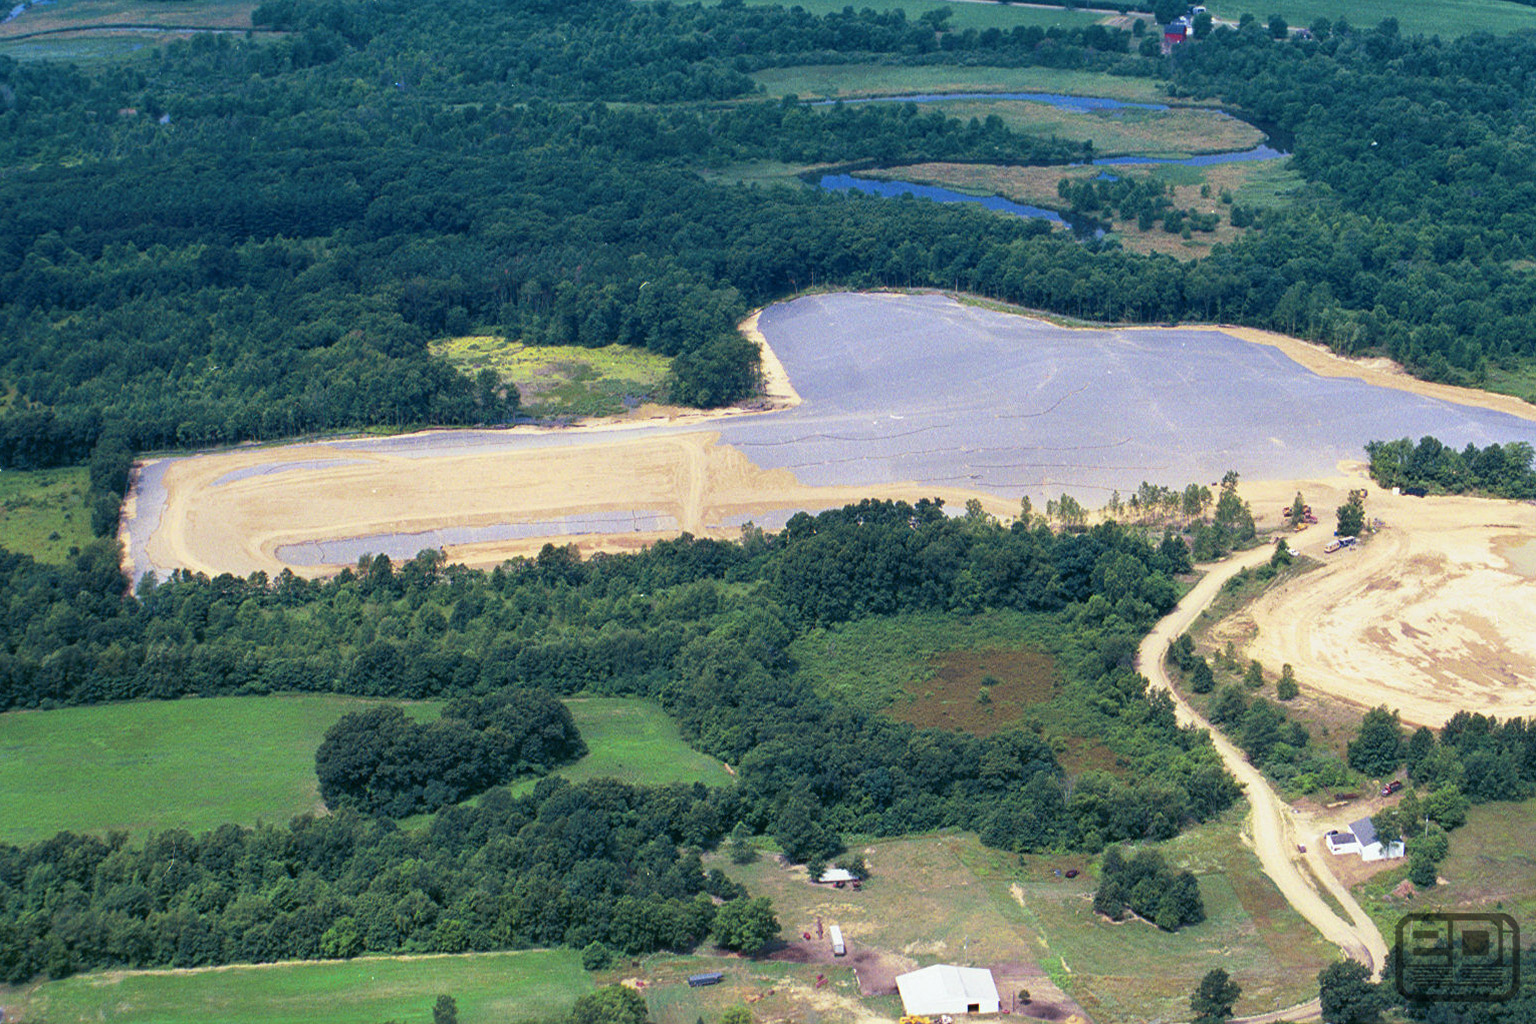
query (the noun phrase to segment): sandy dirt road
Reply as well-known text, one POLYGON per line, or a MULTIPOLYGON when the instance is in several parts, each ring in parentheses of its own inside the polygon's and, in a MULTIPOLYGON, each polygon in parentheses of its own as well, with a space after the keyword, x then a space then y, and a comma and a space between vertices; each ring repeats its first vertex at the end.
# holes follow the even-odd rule
POLYGON ((1178 721, 1209 730, 1216 748, 1229 772, 1242 784, 1251 808, 1249 827, 1254 848, 1264 870, 1292 906, 1329 941, 1335 943, 1349 957, 1367 965, 1379 974, 1387 954, 1387 945, 1378 928, 1327 867, 1313 838, 1317 825, 1302 818, 1284 802, 1240 750, 1193 709, 1173 688, 1162 661, 1169 643, 1188 628, 1217 595, 1222 584, 1242 569, 1262 564, 1272 555, 1272 548, 1263 546, 1229 558, 1211 569, 1169 615, 1164 617, 1145 639, 1138 650, 1138 667, 1154 686, 1167 690, 1174 699, 1178 721), (1336 915, 1311 880, 1317 878, 1349 916, 1347 921, 1336 915), (1306 843, 1308 854, 1298 852, 1298 843, 1306 843))

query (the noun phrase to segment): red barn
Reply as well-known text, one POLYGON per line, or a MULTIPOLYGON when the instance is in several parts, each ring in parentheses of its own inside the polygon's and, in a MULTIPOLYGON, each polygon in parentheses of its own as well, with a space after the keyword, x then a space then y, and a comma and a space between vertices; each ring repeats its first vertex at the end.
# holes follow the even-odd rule
POLYGON ((1165 48, 1170 49, 1174 46, 1181 44, 1188 38, 1190 27, 1187 21, 1180 19, 1165 26, 1164 37, 1165 48))

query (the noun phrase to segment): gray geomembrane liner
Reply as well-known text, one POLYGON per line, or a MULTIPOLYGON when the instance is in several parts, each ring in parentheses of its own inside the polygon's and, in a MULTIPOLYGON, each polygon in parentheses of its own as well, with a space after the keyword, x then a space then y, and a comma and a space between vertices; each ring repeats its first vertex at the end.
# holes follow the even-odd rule
POLYGON ((288 472, 324 470, 347 465, 363 464, 366 460, 358 459, 317 459, 304 461, 269 463, 246 467, 226 473, 212 481, 211 486, 217 487, 240 480, 288 472))
POLYGON ((676 517, 660 511, 636 511, 632 512, 576 514, 547 520, 497 524, 475 527, 448 527, 416 533, 379 534, 327 541, 312 541, 279 546, 274 553, 287 564, 303 566, 351 564, 366 554, 385 554, 395 561, 409 560, 423 550, 483 542, 598 533, 613 533, 625 530, 640 532, 674 531, 680 529, 676 517))
MULTIPOLYGON (((779 412, 674 426, 636 426, 595 435, 504 431, 442 431, 404 437, 333 442, 332 450, 362 450, 417 457, 544 448, 711 430, 763 468, 788 468, 806 485, 847 487, 915 481, 1043 502, 1064 492, 1097 507, 1116 489, 1127 495, 1144 480, 1172 486, 1217 480, 1229 468, 1252 480, 1332 476, 1340 460, 1362 458, 1365 441, 1432 434, 1454 447, 1521 440, 1536 444, 1536 422, 1346 379, 1320 377, 1273 349, 1206 329, 1070 330, 1029 318, 961 304, 944 296, 840 293, 805 297, 766 308, 758 324, 804 402, 779 412)), ((611 531, 596 520, 620 520, 623 529, 670 530, 678 524, 661 513, 639 510, 531 524, 514 523, 283 547, 277 555, 295 564, 348 564, 365 552, 410 557, 423 548, 499 539, 611 531)), ((162 461, 141 472, 132 550, 135 566, 145 567, 143 542, 158 524, 164 501, 162 461)), ((783 510, 721 517, 721 525, 781 526, 794 512, 783 510)))

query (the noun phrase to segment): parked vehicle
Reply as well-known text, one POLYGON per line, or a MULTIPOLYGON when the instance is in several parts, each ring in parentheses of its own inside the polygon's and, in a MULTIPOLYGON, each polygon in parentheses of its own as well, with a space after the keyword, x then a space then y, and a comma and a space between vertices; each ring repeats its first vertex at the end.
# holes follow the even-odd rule
POLYGON ((1392 795, 1399 791, 1403 788, 1404 784, 1401 780, 1392 780, 1381 788, 1380 795, 1384 797, 1392 795))

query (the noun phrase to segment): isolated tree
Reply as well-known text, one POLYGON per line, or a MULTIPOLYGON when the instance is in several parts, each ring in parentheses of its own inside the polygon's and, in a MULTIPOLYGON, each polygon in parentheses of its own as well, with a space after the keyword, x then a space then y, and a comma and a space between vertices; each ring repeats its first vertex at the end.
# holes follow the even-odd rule
POLYGON ((578 998, 572 1008, 569 1019, 572 1024, 646 1024, 647 1008, 644 998, 636 991, 623 985, 611 985, 586 994, 578 998))
POLYGON ((1211 33, 1213 26, 1213 17, 1207 12, 1203 11, 1195 15, 1192 24, 1193 35, 1197 39, 1203 39, 1211 33))
POLYGON ((439 994, 433 1008, 433 1024, 458 1024, 456 1000, 452 996, 445 994, 439 994))
POLYGON ((1405 761, 1410 778, 1416 781, 1420 779, 1420 769, 1425 760, 1436 747, 1436 737, 1433 731, 1425 726, 1420 726, 1409 738, 1404 751, 1405 761))
POLYGON ((751 1011, 745 1006, 736 1005, 725 1009, 718 1018, 719 1024, 753 1024, 753 1017, 751 1011))
POLYGON ((1288 511, 1287 521, 1290 526, 1294 527, 1302 522, 1305 517, 1306 504, 1302 494, 1299 490, 1295 496, 1294 500, 1288 511))
POLYGON ((1261 688, 1264 684, 1264 677, 1262 665, 1256 660, 1251 659, 1245 672, 1244 681, 1252 688, 1256 689, 1261 688))
POLYGON ((727 850, 732 863, 739 865, 751 864, 757 857, 756 851, 751 844, 751 831, 745 822, 738 822, 731 832, 727 842, 727 850))
POLYGON ((1393 773, 1402 761, 1402 738, 1398 713, 1381 706, 1370 711, 1364 716, 1356 739, 1348 744, 1347 757, 1349 765, 1356 770, 1373 777, 1381 777, 1393 773))
POLYGON ((582 965, 585 970, 594 971, 606 969, 612 963, 612 952, 604 943, 594 940, 582 949, 581 954, 582 965))
POLYGON ((1336 533, 1340 536, 1358 536, 1364 529, 1365 519, 1364 492, 1360 490, 1350 490, 1347 502, 1337 509, 1337 522, 1336 533))
POLYGON ((1211 692, 1214 688, 1215 682, 1214 675, 1206 659, 1202 656, 1196 658, 1190 673, 1190 687, 1193 692, 1203 694, 1211 692))
POLYGON ((1375 1021, 1388 1002, 1378 986, 1370 981, 1370 969, 1355 961, 1348 960, 1331 964, 1318 973, 1322 1018, 1325 1024, 1368 1024, 1375 1021))
POLYGON ((1276 693, 1279 700, 1288 701, 1295 698, 1299 693, 1299 686, 1296 679, 1293 666, 1289 663, 1283 663, 1280 678, 1277 683, 1276 693))
POLYGON ((1190 1000, 1194 1024, 1227 1024, 1232 1015, 1233 1007, 1240 995, 1242 989, 1223 969, 1218 968, 1206 973, 1190 1000))
POLYGON ((1288 22, 1279 14, 1273 14, 1269 17, 1268 24, 1268 32, 1271 37, 1277 40, 1283 40, 1288 36, 1289 30, 1288 22))
POLYGON ((1282 537, 1276 542, 1275 549, 1268 563, 1269 567, 1276 570, 1291 565, 1293 561, 1293 554, 1286 539, 1282 537))
POLYGON ((750 953, 757 952, 779 935, 781 926, 773 912, 771 901, 767 896, 751 899, 736 899, 724 903, 716 914, 714 928, 715 941, 724 948, 750 953))

